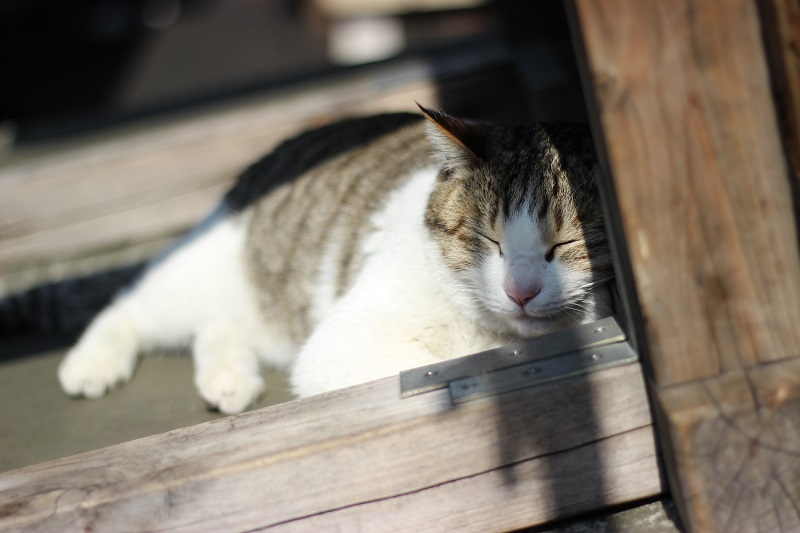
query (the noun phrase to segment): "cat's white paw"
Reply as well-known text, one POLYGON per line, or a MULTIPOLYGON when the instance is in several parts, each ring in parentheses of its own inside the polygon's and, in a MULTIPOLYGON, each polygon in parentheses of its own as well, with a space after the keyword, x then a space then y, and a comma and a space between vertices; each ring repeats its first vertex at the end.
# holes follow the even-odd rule
POLYGON ((135 366, 135 357, 123 356, 113 351, 105 351, 99 352, 79 346, 68 353, 60 365, 58 371, 58 378, 63 389, 67 394, 75 396, 83 396, 94 399, 101 397, 116 385, 130 380, 135 366))
POLYGON ((241 413, 254 403, 264 389, 264 381, 259 374, 233 369, 225 369, 212 372, 203 372, 196 377, 196 386, 201 396, 210 404, 215 407, 221 412, 228 415, 241 413))
POLYGON ((92 398, 99 398, 115 386, 131 379, 135 367, 138 349, 138 337, 126 312, 118 306, 111 306, 105 310, 95 319, 74 348, 68 352, 58 369, 58 377, 63 389, 67 394, 92 398))

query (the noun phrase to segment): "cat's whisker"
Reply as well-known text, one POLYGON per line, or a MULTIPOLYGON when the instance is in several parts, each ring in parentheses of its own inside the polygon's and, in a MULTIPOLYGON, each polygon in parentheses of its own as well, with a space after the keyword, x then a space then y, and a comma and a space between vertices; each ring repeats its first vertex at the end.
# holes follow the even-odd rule
POLYGON ((581 289, 588 289, 596 287, 610 282, 615 279, 615 275, 598 280, 588 282, 580 286, 581 289))

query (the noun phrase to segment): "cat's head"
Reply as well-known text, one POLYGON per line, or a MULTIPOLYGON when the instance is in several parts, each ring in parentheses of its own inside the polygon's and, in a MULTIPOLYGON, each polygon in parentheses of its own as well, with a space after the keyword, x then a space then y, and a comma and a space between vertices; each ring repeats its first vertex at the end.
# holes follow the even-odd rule
POLYGON ((608 284, 613 272, 600 204, 593 176, 593 168, 596 161, 589 128, 583 126, 559 124, 512 128, 470 124, 441 113, 422 108, 429 120, 428 133, 440 169, 439 179, 427 205, 425 221, 433 245, 432 260, 441 284, 464 313, 497 332, 531 337, 571 325, 588 322, 610 313, 610 294, 608 284))

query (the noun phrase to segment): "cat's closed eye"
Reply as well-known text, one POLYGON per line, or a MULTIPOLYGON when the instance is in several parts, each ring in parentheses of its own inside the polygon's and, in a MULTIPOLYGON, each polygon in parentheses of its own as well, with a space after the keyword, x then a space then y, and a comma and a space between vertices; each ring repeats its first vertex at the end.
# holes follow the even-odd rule
POLYGON ((570 240, 557 243, 550 248, 545 256, 545 260, 548 262, 552 262, 554 260, 556 251, 559 247, 563 247, 573 243, 578 242, 577 238, 572 240, 570 240))
POLYGON ((481 232, 477 232, 478 234, 486 240, 493 244, 497 249, 500 257, 504 256, 500 242, 492 238, 481 232))

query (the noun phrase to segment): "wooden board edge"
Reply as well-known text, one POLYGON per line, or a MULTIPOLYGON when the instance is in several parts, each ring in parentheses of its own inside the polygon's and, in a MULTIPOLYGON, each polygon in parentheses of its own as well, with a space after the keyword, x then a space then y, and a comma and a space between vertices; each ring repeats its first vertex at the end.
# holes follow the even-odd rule
POLYGON ((201 521, 209 529, 240 530, 334 523, 346 528, 353 520, 418 525, 418 518, 446 514, 454 518, 474 516, 476 524, 516 527, 530 526, 659 494, 662 490, 646 394, 639 364, 632 364, 448 407, 444 390, 400 400, 399 380, 395 377, 253 412, 0 475, 0 529, 18 531, 61 530, 74 527, 193 531, 201 521), (273 439, 266 454, 259 449, 264 438, 273 439), (348 417, 354 421, 352 435, 348 431, 348 417))

